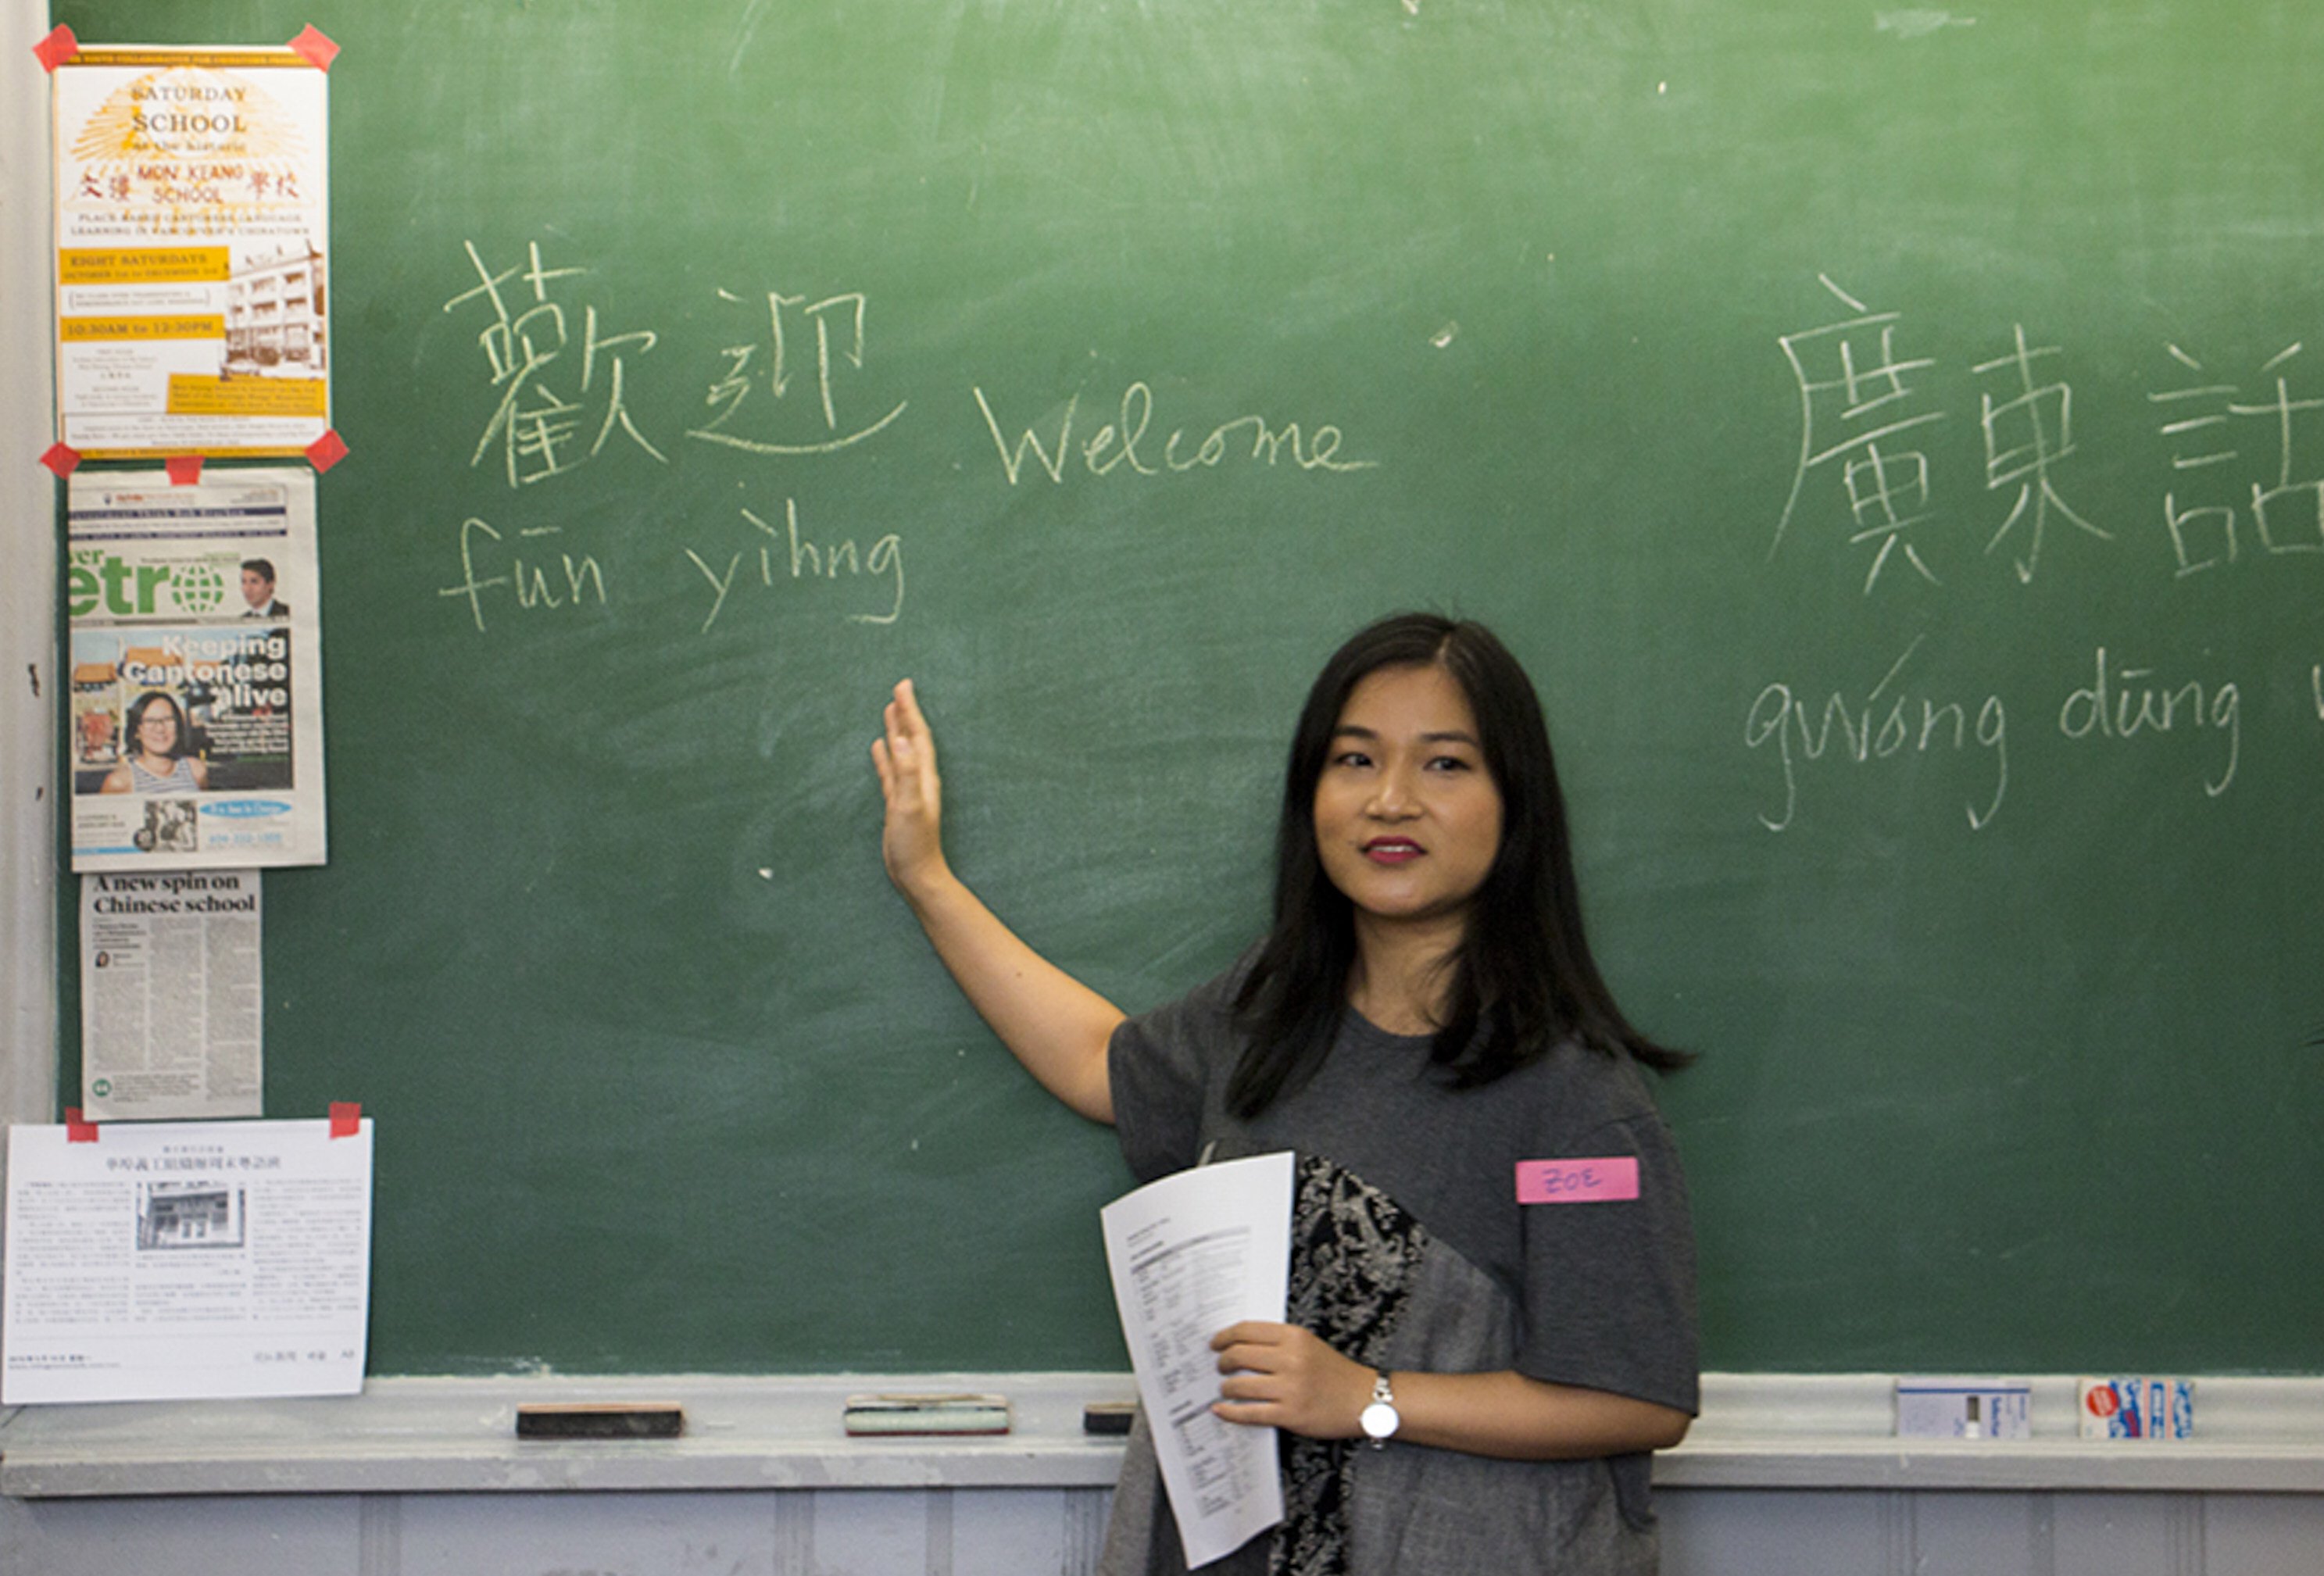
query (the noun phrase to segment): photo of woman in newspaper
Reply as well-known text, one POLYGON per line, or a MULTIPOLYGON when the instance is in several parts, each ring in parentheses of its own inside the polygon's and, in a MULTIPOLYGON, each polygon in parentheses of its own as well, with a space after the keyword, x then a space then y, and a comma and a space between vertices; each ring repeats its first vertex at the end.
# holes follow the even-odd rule
POLYGON ((140 696, 128 709, 125 730, 129 751, 124 761, 106 775, 99 791, 106 794, 153 794, 199 791, 208 788, 208 764, 194 756, 191 729, 177 698, 166 692, 155 690, 140 696))

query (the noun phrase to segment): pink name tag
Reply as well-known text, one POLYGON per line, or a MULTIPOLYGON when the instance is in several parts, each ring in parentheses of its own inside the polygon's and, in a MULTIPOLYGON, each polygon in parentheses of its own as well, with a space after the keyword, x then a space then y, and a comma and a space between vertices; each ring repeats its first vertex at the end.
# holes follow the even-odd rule
POLYGON ((1516 1192, 1520 1204, 1589 1203, 1637 1200, 1640 1195, 1638 1160, 1633 1157, 1526 1161, 1516 1166, 1516 1192))

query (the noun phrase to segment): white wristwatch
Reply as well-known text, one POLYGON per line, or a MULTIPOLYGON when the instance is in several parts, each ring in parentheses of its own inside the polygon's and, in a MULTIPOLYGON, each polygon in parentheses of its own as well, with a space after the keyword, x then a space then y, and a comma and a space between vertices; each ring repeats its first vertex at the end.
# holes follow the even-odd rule
POLYGON ((1377 1371, 1370 1401, 1360 1415, 1360 1425, 1372 1448, 1382 1448, 1399 1428, 1401 1420, 1396 1405, 1389 1376, 1386 1369, 1377 1371))

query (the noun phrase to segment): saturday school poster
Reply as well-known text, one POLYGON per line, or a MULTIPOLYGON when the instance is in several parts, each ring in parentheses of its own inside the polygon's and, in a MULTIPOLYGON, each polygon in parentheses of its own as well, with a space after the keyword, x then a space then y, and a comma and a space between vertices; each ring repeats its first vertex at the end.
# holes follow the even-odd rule
POLYGON ((298 456, 331 429, 326 74, 296 49, 83 48, 54 69, 58 441, 87 458, 298 456))

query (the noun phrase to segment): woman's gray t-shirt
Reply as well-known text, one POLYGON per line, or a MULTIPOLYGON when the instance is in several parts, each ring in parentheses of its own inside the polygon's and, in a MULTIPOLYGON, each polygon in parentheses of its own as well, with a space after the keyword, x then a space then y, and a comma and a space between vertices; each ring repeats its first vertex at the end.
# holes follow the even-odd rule
MULTIPOLYGON (((1230 1005, 1240 972, 1231 971, 1175 1002, 1123 1023, 1111 1045, 1111 1092, 1120 1140, 1132 1172, 1147 1181, 1200 1162, 1291 1149, 1301 1160, 1296 1239, 1319 1245, 1309 1256, 1295 1250, 1294 1317, 1369 1366, 1419 1371, 1517 1371, 1542 1380, 1627 1395, 1692 1414, 1698 1404, 1692 1230, 1677 1151, 1633 1061, 1568 1044, 1490 1083, 1456 1091, 1429 1062, 1429 1038, 1390 1035, 1350 1012, 1327 1060, 1309 1083, 1248 1122, 1226 1112, 1223 1091, 1243 1046, 1230 1005), (1619 1201, 1519 1204, 1516 1183, 1521 1161, 1635 1159, 1638 1196, 1619 1201), (1339 1267, 1337 1281, 1304 1288, 1301 1270, 1310 1263, 1339 1267), (1348 1267, 1351 1244, 1367 1244, 1379 1265, 1348 1267)), ((1342 1571, 1352 1576, 1396 1576, 1464 1569, 1506 1572, 1651 1572, 1657 1562, 1646 1454, 1572 1462, 1508 1462, 1393 1442, 1383 1452, 1286 1439, 1286 1498, 1297 1507, 1321 1498, 1330 1534, 1312 1536, 1298 1508, 1273 1543, 1279 1571, 1342 1571)), ((1158 1573, 1185 1568, 1142 1432, 1126 1461, 1103 1571, 1158 1573)), ((1264 1537, 1208 1570, 1237 1573, 1268 1570, 1264 1537)))

